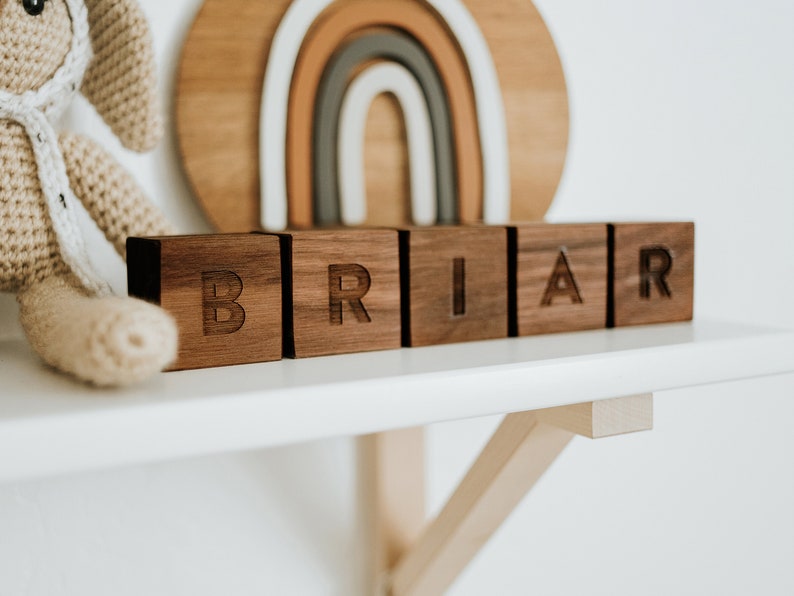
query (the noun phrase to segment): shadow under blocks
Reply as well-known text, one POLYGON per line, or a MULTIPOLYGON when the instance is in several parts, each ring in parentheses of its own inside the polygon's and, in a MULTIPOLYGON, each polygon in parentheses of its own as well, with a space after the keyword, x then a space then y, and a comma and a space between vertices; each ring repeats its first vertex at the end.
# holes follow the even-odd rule
POLYGON ((571 224, 533 224, 413 227, 400 229, 325 229, 281 233, 219 234, 128 239, 128 293, 162 306, 175 317, 180 333, 179 357, 171 370, 273 361, 285 356, 296 358, 622 326, 685 321, 692 319, 694 272, 694 224, 686 222, 663 223, 571 224))

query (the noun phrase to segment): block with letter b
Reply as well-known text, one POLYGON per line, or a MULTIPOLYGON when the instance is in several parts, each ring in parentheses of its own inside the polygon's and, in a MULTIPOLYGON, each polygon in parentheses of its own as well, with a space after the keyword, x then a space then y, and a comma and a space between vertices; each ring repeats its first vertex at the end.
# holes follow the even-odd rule
POLYGON ((400 285, 398 236, 396 230, 376 229, 299 231, 280 234, 284 280, 284 355, 298 358, 396 348, 400 348, 400 285))
POLYGON ((279 239, 257 234, 216 234, 212 235, 145 238, 130 238, 127 243, 128 283, 130 295, 159 304, 175 318, 179 329, 178 358, 169 370, 177 370, 279 360, 282 354, 281 293, 282 289, 279 239))
POLYGON ((603 224, 517 224, 509 228, 511 251, 511 267, 514 271, 515 286, 512 290, 511 311, 512 335, 520 336, 590 329, 605 328, 607 321, 608 250, 607 226, 603 224))
POLYGON ((673 223, 631 223, 611 224, 609 228, 612 264, 612 323, 615 327, 691 320, 693 315, 694 265, 694 224, 685 222, 673 223))
POLYGON ((403 303, 403 346, 420 346, 508 337, 508 297, 507 230, 503 227, 473 226, 413 228, 400 231, 403 303))

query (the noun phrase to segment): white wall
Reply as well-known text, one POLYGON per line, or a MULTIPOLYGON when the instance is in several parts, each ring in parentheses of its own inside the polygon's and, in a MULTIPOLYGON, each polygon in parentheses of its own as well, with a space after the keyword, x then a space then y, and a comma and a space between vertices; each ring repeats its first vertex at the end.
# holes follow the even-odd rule
MULTIPOLYGON (((569 80, 572 109, 571 155, 550 219, 694 219, 697 224, 696 317, 723 318, 794 328, 791 298, 794 288, 794 35, 794 4, 786 0, 667 0, 537 0, 558 42, 569 80)), ((593 594, 615 595, 660 594, 794 594, 794 442, 787 424, 794 414, 794 376, 658 394, 655 431, 596 442, 577 438, 451 590, 454 595, 593 594)), ((155 596, 360 595, 366 549, 360 538, 353 440, 340 439, 264 452, 217 456, 0 487, 0 596, 155 596)), ((176 161, 173 137, 151 156, 127 155, 103 133, 102 139, 136 174, 146 189, 186 231, 207 229, 188 194, 176 161)), ((428 503, 436 509, 498 420, 489 419, 436 425, 430 429, 428 503)), ((142 0, 154 26, 166 97, 170 96, 178 47, 199 0, 142 0)), ((0 299, 0 335, 13 329, 13 300, 0 299)), ((96 121, 84 104, 73 113, 72 125, 85 129, 96 121)), ((107 257, 106 268, 122 286, 122 264, 107 257)))

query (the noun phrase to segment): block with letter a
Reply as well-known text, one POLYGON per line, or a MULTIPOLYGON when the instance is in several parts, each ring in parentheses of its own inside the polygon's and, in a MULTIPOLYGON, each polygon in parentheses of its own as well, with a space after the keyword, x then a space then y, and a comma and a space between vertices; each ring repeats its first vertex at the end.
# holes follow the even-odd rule
POLYGON ((692 320, 693 313, 694 259, 694 224, 685 222, 671 223, 629 223, 613 224, 609 226, 612 266, 612 322, 616 327, 632 325, 649 324, 692 320))
POLYGON ((607 226, 603 224, 518 224, 509 228, 511 257, 511 267, 514 271, 515 286, 512 290, 511 311, 512 335, 521 336, 601 328, 606 327, 607 313, 608 257, 607 226))
POLYGON ((403 304, 403 346, 420 346, 508 337, 508 298, 507 231, 505 227, 471 226, 450 226, 446 227, 413 228, 400 231, 403 304))
POLYGON ((159 304, 175 318, 179 329, 178 359, 169 370, 178 370, 280 360, 282 353, 282 330, 281 309, 282 287, 279 239, 257 234, 216 234, 212 235, 147 238, 131 238, 127 241, 129 294, 159 304))
POLYGON ((298 358, 396 348, 400 347, 400 285, 398 236, 396 230, 378 229, 303 230, 278 235, 282 246, 283 275, 285 280, 284 299, 285 355, 298 358))

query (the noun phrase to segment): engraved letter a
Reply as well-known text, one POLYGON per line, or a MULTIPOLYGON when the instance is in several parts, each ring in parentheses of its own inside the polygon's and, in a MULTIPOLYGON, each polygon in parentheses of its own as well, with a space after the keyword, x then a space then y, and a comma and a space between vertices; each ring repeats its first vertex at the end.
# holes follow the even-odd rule
POLYGON ((581 304, 583 301, 580 292, 570 268, 566 255, 565 250, 561 250, 558 257, 555 267, 549 280, 541 302, 541 306, 551 306, 555 297, 569 297, 571 304, 581 304))
POLYGON ((236 302, 243 290, 243 283, 240 277, 231 271, 202 272, 203 327, 204 336, 226 335, 234 333, 241 329, 245 322, 245 311, 241 305, 236 302))

